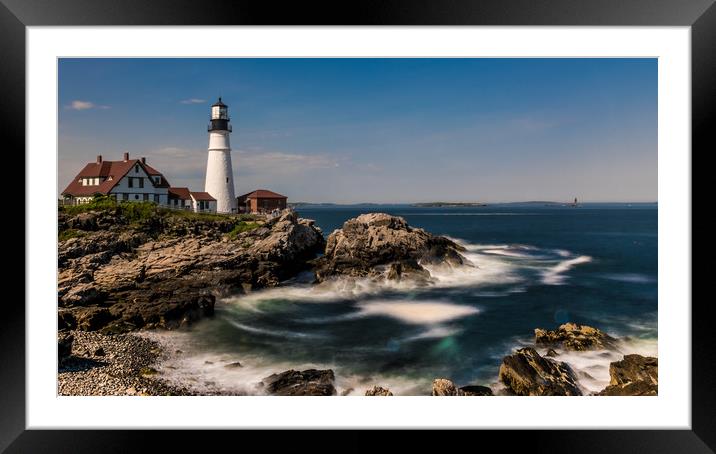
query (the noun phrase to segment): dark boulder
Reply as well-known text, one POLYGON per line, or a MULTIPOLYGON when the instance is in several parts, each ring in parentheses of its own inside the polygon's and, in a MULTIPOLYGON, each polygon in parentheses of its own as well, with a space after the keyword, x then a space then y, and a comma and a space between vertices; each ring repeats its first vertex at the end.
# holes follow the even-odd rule
POLYGON ((458 396, 458 390, 455 384, 451 380, 442 378, 438 378, 433 381, 432 390, 432 396, 458 396))
POLYGON ((314 261, 316 276, 319 281, 338 275, 358 277, 383 277, 391 279, 411 278, 421 280, 429 278, 429 273, 423 265, 474 266, 459 253, 465 251, 463 247, 445 237, 435 236, 421 229, 410 227, 403 218, 383 213, 371 213, 361 215, 344 223, 343 227, 330 234, 327 241, 324 256, 314 261))
POLYGON ((558 327, 558 329, 553 331, 537 328, 535 331, 535 343, 539 346, 558 346, 570 350, 583 351, 585 350, 616 349, 617 340, 607 334, 596 328, 585 325, 581 325, 573 323, 567 323, 558 327))
POLYGON ((58 330, 62 331, 65 330, 71 330, 76 329, 77 325, 77 321, 72 311, 68 310, 64 310, 60 309, 58 312, 58 330))
POLYGON ((393 396, 393 394, 389 389, 383 388, 379 386, 374 386, 374 387, 370 389, 365 391, 365 396, 393 396))
POLYGON ((528 347, 517 350, 514 354, 504 357, 499 370, 499 379, 513 394, 535 396, 547 395, 554 396, 558 395, 567 396, 583 395, 577 384, 577 376, 570 366, 563 362, 559 362, 540 356, 535 349, 528 347))
POLYGON ((486 386, 473 385, 470 385, 459 388, 458 393, 459 395, 468 396, 493 396, 492 389, 486 386))
POLYGON ((597 395, 616 396, 654 396, 658 394, 658 359, 654 357, 646 357, 636 354, 624 355, 622 360, 610 363, 610 384, 597 395))
POLYGON ((116 318, 107 308, 93 307, 77 310, 75 314, 77 321, 77 329, 84 331, 96 331, 104 327, 116 318))
POLYGON ((60 332, 58 335, 58 359, 60 366, 64 363, 66 359, 70 357, 72 353, 72 348, 74 340, 74 336, 68 332, 60 332))
POLYGON ((334 384, 335 378, 333 371, 329 369, 323 370, 310 369, 302 371, 290 370, 264 378, 261 384, 269 395, 292 396, 331 396, 337 394, 334 384))

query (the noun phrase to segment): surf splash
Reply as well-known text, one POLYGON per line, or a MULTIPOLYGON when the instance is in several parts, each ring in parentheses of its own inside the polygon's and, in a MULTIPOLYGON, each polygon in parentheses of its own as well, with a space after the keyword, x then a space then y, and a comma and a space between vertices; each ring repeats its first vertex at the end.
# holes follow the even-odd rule
POLYGON ((360 312, 361 316, 387 316, 409 324, 426 325, 446 322, 454 320, 458 318, 479 313, 478 309, 474 307, 441 302, 423 301, 418 302, 408 301, 372 301, 359 304, 360 312))
MULTIPOLYGON (((291 280, 278 287, 225 298, 218 301, 215 319, 201 322, 189 332, 167 335, 184 353, 171 358, 162 371, 167 377, 215 393, 262 394, 256 386, 265 376, 291 369, 334 369, 338 394, 356 395, 375 385, 387 387, 396 395, 428 395, 433 377, 451 376, 462 384, 490 384, 489 377, 498 370, 501 359, 510 350, 482 351, 479 338, 482 330, 500 331, 503 327, 480 323, 484 315, 501 311, 499 303, 534 286, 565 285, 573 268, 592 261, 591 257, 560 249, 550 249, 521 244, 475 244, 453 239, 465 248, 463 255, 475 266, 425 265, 431 276, 428 282, 403 280, 339 278, 312 285, 310 275, 291 280), (241 361, 241 367, 228 368, 232 361, 241 361), (450 371, 456 364, 461 371, 459 376, 450 371)), ((608 379, 608 358, 599 353, 576 356, 564 351, 562 358, 579 370, 585 391, 600 390, 608 379)))

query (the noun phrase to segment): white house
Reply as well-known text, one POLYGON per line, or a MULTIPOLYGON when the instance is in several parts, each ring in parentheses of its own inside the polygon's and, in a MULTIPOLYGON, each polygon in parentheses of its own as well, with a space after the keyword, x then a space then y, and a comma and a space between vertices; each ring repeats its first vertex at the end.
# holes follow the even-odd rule
POLYGON ((145 158, 137 159, 129 159, 129 153, 125 152, 122 161, 104 161, 101 155, 97 156, 96 162, 87 164, 70 183, 62 193, 65 201, 74 204, 88 203, 96 195, 114 196, 118 201, 151 201, 161 205, 168 205, 168 190, 170 185, 162 173, 148 165, 145 158))
POLYGON ((193 212, 217 213, 217 200, 208 193, 206 192, 190 192, 192 202, 193 212))
POLYGON ((191 197, 189 189, 185 187, 170 187, 168 191, 169 191, 169 208, 188 210, 193 211, 193 200, 191 197))

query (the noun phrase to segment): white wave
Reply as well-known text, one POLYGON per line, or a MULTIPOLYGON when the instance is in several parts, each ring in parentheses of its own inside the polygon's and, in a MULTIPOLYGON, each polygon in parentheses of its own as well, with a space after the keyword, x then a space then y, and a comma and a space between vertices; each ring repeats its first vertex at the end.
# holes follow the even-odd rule
POLYGON ((270 330, 254 327, 237 322, 233 320, 227 320, 230 324, 240 330, 257 334, 260 334, 284 338, 322 338, 326 336, 313 334, 280 330, 270 330))
MULTIPOLYGON (((237 308, 260 313, 286 309, 286 304, 297 303, 329 303, 345 301, 355 301, 368 297, 376 297, 387 292, 412 292, 417 290, 435 288, 444 289, 466 287, 477 288, 487 286, 510 284, 520 284, 519 290, 523 290, 525 284, 529 285, 530 276, 540 272, 542 282, 553 285, 563 283, 564 274, 577 264, 589 262, 591 258, 587 256, 580 256, 561 261, 555 264, 553 251, 545 251, 529 245, 515 244, 474 244, 455 238, 451 239, 466 248, 462 255, 473 265, 455 266, 448 264, 422 264, 432 277, 427 281, 398 280, 343 277, 333 278, 318 284, 310 284, 290 282, 278 287, 251 292, 247 294, 224 298, 222 302, 233 304, 237 308)), ((572 254, 567 251, 559 251, 558 254, 572 254)))
POLYGON ((622 273, 620 274, 604 274, 600 276, 606 279, 622 282, 644 284, 656 282, 656 278, 648 276, 643 274, 633 273, 622 273))
MULTIPOLYGON (((657 339, 634 339, 620 342, 618 347, 619 351, 600 350, 590 351, 577 351, 557 350, 558 356, 552 359, 568 363, 578 376, 579 384, 585 394, 599 392, 609 385, 610 380, 609 367, 610 363, 622 360, 624 355, 630 354, 657 357, 657 339)), ((545 355, 547 349, 539 352, 545 355)))
POLYGON ((516 283, 524 279, 517 274, 520 265, 500 257, 469 250, 462 253, 465 258, 476 266, 452 266, 448 264, 423 264, 423 267, 429 271, 432 278, 432 287, 445 288, 471 286, 471 287, 488 285, 516 283))
POLYGON ((508 257, 527 258, 531 257, 531 255, 518 252, 508 250, 500 249, 486 249, 482 252, 489 254, 496 255, 500 255, 508 257))
POLYGON ((592 258, 589 256, 583 255, 578 257, 562 261, 556 265, 544 271, 543 274, 542 282, 549 285, 559 285, 563 283, 565 277, 564 274, 575 266, 581 264, 591 262, 592 258))
POLYGON ((347 372, 337 364, 331 363, 290 361, 270 359, 263 356, 246 353, 201 350, 189 332, 170 331, 172 332, 144 332, 140 334, 160 343, 166 353, 160 363, 154 366, 160 373, 159 377, 175 385, 184 386, 205 395, 219 394, 242 395, 265 395, 265 390, 258 385, 265 377, 291 369, 297 370, 316 369, 333 369, 336 377, 335 384, 338 395, 363 396, 366 390, 378 385, 389 389, 395 395, 429 395, 432 381, 431 377, 421 377, 417 378, 379 374, 363 375, 347 372), (235 362, 240 362, 241 367, 226 367, 235 362))
POLYGON ((462 330, 458 328, 442 326, 434 326, 422 332, 412 336, 407 337, 401 341, 404 342, 409 342, 417 340, 427 339, 442 338, 456 335, 462 332, 462 330))
POLYGON ((375 386, 379 386, 390 390, 394 396, 426 396, 430 395, 432 387, 432 378, 424 377, 416 378, 401 376, 377 374, 373 374, 368 376, 355 374, 345 375, 337 374, 335 384, 339 394, 344 394, 348 396, 364 396, 366 391, 373 388, 375 386))
MULTIPOLYGON (((541 347, 535 348, 544 358, 550 348, 556 350, 557 356, 548 359, 567 363, 574 371, 577 376, 578 384, 584 395, 599 392, 609 385, 610 379, 609 369, 610 363, 622 360, 625 354, 638 354, 643 356, 658 357, 657 338, 635 339, 621 339, 617 344, 617 350, 598 350, 578 351, 549 347, 541 347)), ((515 339, 505 345, 502 351, 495 351, 494 359, 500 359, 518 349, 525 347, 535 347, 532 337, 531 338, 515 339)), ((494 391, 505 387, 499 380, 497 372, 488 381, 494 391)))
POLYGON ((407 301, 372 301, 359 304, 360 313, 365 316, 388 316, 408 324, 428 325, 441 323, 476 314, 480 312, 478 309, 471 306, 460 305, 436 301, 423 302, 407 301))

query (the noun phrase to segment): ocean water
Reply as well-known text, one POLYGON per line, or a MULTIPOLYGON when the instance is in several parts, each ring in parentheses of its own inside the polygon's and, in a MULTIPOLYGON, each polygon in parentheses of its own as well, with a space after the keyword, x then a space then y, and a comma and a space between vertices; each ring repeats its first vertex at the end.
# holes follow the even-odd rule
POLYGON ((428 395, 433 378, 448 377, 461 386, 472 384, 488 385, 499 391, 497 375, 501 359, 519 346, 531 345, 535 327, 552 329, 567 321, 592 325, 623 339, 619 352, 560 352, 560 358, 577 369, 584 393, 601 390, 609 382, 608 363, 627 353, 657 355, 657 204, 586 204, 574 207, 534 203, 451 208, 413 207, 405 205, 307 206, 298 208, 299 216, 316 220, 326 236, 346 220, 365 212, 385 212, 404 217, 410 225, 450 237, 467 247, 466 255, 475 267, 429 269, 436 282, 428 286, 362 281, 340 281, 318 286, 307 284, 312 276, 302 275, 276 288, 227 298, 217 303, 215 318, 200 322, 186 332, 154 334, 183 352, 162 365, 167 378, 190 383, 209 392, 260 393, 255 384, 270 373, 313 367, 334 369, 339 393, 361 395, 374 384, 390 388, 395 394, 428 395), (240 361, 243 368, 226 368, 226 363, 240 361))

